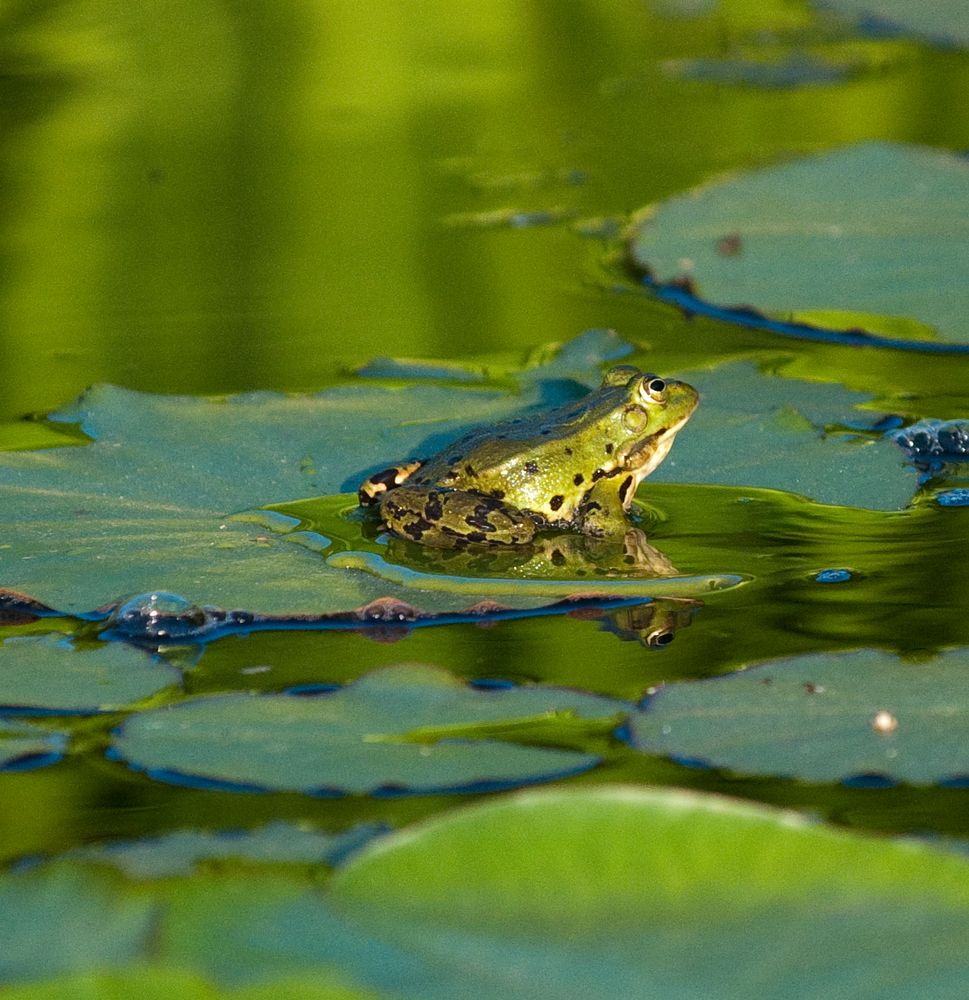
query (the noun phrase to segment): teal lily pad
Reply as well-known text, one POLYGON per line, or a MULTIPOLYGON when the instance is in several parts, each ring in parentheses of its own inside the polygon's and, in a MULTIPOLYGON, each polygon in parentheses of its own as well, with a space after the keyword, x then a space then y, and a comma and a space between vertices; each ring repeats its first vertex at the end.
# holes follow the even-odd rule
POLYGON ((17 720, 0 719, 0 771, 17 770, 25 770, 55 762, 62 756, 66 745, 66 736, 62 733, 54 732, 33 724, 17 720))
MULTIPOLYGON (((366 378, 304 397, 259 392, 223 400, 154 396, 101 385, 50 418, 77 425, 94 440, 87 446, 0 453, 0 586, 29 595, 61 611, 79 613, 123 599, 126 595, 162 591, 182 595, 192 603, 264 613, 319 615, 349 611, 381 598, 411 596, 423 612, 456 611, 477 603, 486 594, 407 588, 409 583, 324 564, 312 546, 298 546, 234 520, 232 515, 268 505, 354 489, 365 475, 411 454, 435 451, 468 427, 580 397, 600 380, 600 367, 632 350, 613 333, 592 330, 570 344, 536 353, 512 387, 439 385, 425 379, 378 381, 366 378)), ((530 608, 549 603, 549 595, 510 592, 503 603, 530 608)))
POLYGON ((165 689, 181 685, 181 673, 176 668, 131 646, 114 643, 99 643, 81 646, 56 633, 37 636, 8 637, 0 645, 0 706, 47 712, 91 713, 115 711, 147 698, 165 689))
POLYGON ((948 998, 969 973, 964 943, 969 932, 969 866, 964 859, 923 846, 851 835, 791 814, 679 791, 616 787, 531 792, 454 811, 375 843, 334 875, 329 894, 332 905, 363 931, 447 969, 462 994, 485 1000, 537 998, 591 1000, 636 997, 801 1000, 820 996, 948 998))
POLYGON ((633 259, 660 283, 689 279, 701 299, 722 306, 751 307, 784 318, 822 309, 910 318, 933 327, 943 340, 969 343, 969 175, 969 160, 931 149, 894 143, 866 143, 743 174, 672 199, 651 209, 637 226, 630 247, 633 259))
POLYGON ((293 864, 332 865, 359 849, 370 839, 385 831, 383 826, 364 824, 339 833, 331 834, 293 823, 278 821, 253 830, 215 831, 188 829, 171 831, 158 837, 128 841, 111 841, 83 846, 69 853, 68 858, 109 864, 134 879, 151 879, 190 874, 204 864, 240 861, 250 864, 293 864))
POLYGON ((650 483, 674 482, 771 488, 805 496, 822 503, 894 511, 907 505, 918 487, 916 475, 892 441, 869 435, 829 432, 829 428, 865 424, 866 418, 856 409, 871 398, 834 385, 766 375, 749 362, 734 362, 709 371, 685 372, 683 378, 701 388, 701 405, 677 440, 668 458, 640 490, 648 497, 650 483))
POLYGON ((65 864, 35 870, 19 875, 0 875, 0 982, 5 983, 108 967, 140 956, 152 927, 154 906, 150 899, 118 894, 115 881, 98 873, 65 864))
POLYGON ((969 46, 969 10, 963 0, 923 0, 915 4, 905 0, 817 0, 819 5, 865 22, 870 27, 873 22, 886 29, 894 29, 900 34, 911 34, 949 45, 969 46))
POLYGON ((402 664, 376 671, 335 692, 313 696, 233 694, 199 699, 161 710, 142 712, 127 719, 114 738, 113 753, 153 776, 251 789, 269 789, 316 793, 435 792, 474 787, 481 788, 513 786, 586 770, 599 761, 595 754, 567 749, 580 736, 611 731, 630 707, 623 702, 559 688, 537 686, 510 690, 475 690, 439 668, 402 664))
POLYGON ((642 751, 695 760, 745 774, 777 775, 813 781, 834 781, 867 776, 920 785, 969 781, 969 650, 960 648, 927 661, 908 662, 882 651, 808 655, 774 662, 721 677, 663 686, 629 722, 632 740, 642 751))

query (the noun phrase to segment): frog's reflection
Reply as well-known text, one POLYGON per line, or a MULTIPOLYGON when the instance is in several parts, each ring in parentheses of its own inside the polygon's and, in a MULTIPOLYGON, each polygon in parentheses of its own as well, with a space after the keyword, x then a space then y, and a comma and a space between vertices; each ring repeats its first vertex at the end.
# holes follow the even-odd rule
POLYGON ((601 616, 601 628, 614 634, 624 641, 636 641, 650 649, 662 649, 670 644, 679 630, 692 624, 693 617, 702 606, 702 602, 690 599, 657 599, 647 603, 615 609, 601 616))
POLYGON ((571 580, 622 578, 650 579, 676 576, 679 572, 666 555, 649 543, 644 532, 635 526, 620 536, 596 537, 569 532, 541 535, 528 544, 512 546, 467 545, 455 548, 436 548, 407 541, 394 536, 380 536, 388 542, 384 557, 387 561, 425 572, 466 577, 571 580))

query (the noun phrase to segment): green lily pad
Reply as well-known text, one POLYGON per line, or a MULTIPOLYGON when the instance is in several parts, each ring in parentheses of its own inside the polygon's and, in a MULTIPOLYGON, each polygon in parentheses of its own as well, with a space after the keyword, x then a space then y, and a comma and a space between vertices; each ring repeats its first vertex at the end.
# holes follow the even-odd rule
POLYGON ((54 732, 29 723, 7 719, 0 719, 0 771, 13 770, 24 770, 54 762, 63 754, 66 744, 66 736, 62 733, 54 732))
POLYGON ((969 974, 965 943, 969 930, 969 867, 963 859, 920 845, 853 836, 783 813, 684 792, 621 787, 528 793, 454 811, 376 843, 334 876, 329 899, 358 928, 447 969, 463 995, 482 1000, 643 997, 802 1000, 820 996, 949 998, 969 974))
POLYGON ((226 784, 234 787, 299 791, 304 793, 347 792, 443 791, 471 787, 499 787, 543 780, 588 769, 600 759, 594 754, 550 747, 574 744, 576 737, 610 730, 629 707, 623 702, 562 689, 538 686, 508 690, 475 690, 438 668, 402 664, 375 671, 336 692, 313 697, 237 694, 206 698, 132 716, 120 728, 114 740, 114 753, 155 776, 226 784), (541 742, 545 746, 524 746, 525 742, 541 742))
POLYGON ((337 981, 329 984, 325 972, 319 972, 310 980, 291 978, 276 980, 266 984, 235 989, 221 989, 202 976, 176 968, 148 968, 138 965, 127 969, 65 977, 46 982, 6 988, 4 994, 5 1000, 128 1000, 135 995, 141 1000, 279 1000, 282 996, 288 1000, 378 1000, 377 995, 343 986, 337 981))
POLYGON ((192 873, 202 864, 210 862, 241 861, 251 864, 334 864, 359 848, 370 839, 385 831, 382 826, 362 825, 341 833, 329 834, 291 823, 273 822, 255 830, 231 831, 175 830, 156 838, 128 841, 111 841, 83 846, 70 853, 68 857, 113 865, 131 878, 150 879, 192 873))
POLYGON ((963 0, 923 0, 916 4, 903 0, 818 0, 819 5, 857 19, 862 19, 869 27, 874 22, 888 29, 894 28, 900 33, 908 33, 946 44, 969 45, 969 10, 963 0))
POLYGON ((831 309, 906 317, 934 327, 943 340, 969 343, 969 188, 969 161, 945 152, 893 143, 866 143, 737 176, 657 205, 639 224, 630 246, 633 259, 662 283, 689 278, 701 299, 724 306, 751 306, 777 316, 831 309))
POLYGON ((663 686, 629 723, 633 743, 647 752, 700 760, 715 766, 749 774, 780 775, 815 781, 835 781, 869 774, 920 785, 969 779, 969 649, 944 653, 927 662, 906 662, 885 652, 867 650, 845 654, 818 654, 783 660, 717 678, 663 686))
POLYGON ((92 713, 114 711, 181 684, 181 673, 175 668, 133 647, 116 643, 100 643, 90 646, 76 646, 58 633, 38 636, 9 637, 0 644, 0 706, 48 712, 92 713))
MULTIPOLYGON (((590 331, 564 347, 542 351, 520 374, 515 390, 432 384, 424 380, 377 383, 366 378, 303 398, 260 392, 223 400, 153 396, 101 385, 51 419, 79 425, 93 440, 88 446, 0 453, 0 584, 67 612, 86 612, 131 594, 161 591, 184 595, 190 602, 265 613, 319 615, 349 611, 384 597, 411 596, 423 612, 456 611, 477 603, 488 593, 407 590, 410 583, 325 564, 311 547, 294 545, 231 519, 233 514, 310 495, 333 494, 355 488, 365 475, 416 452, 433 453, 465 428, 580 396, 600 380, 599 368, 632 349, 611 332, 590 331)), ((529 608, 548 603, 549 595, 510 592, 503 603, 529 608)))
POLYGON ((849 434, 826 434, 826 428, 859 422, 861 415, 856 408, 870 397, 832 385, 765 375, 750 362, 735 362, 710 371, 684 372, 684 379, 701 387, 701 405, 677 440, 668 458, 640 489, 648 498, 650 482, 675 482, 772 488, 806 496, 821 503, 894 511, 909 504, 917 486, 916 475, 892 441, 849 434))
POLYGON ((0 974, 0 983, 89 970, 130 960, 140 955, 152 925, 153 905, 149 899, 118 894, 114 881, 76 867, 59 865, 22 874, 0 876, 0 974))

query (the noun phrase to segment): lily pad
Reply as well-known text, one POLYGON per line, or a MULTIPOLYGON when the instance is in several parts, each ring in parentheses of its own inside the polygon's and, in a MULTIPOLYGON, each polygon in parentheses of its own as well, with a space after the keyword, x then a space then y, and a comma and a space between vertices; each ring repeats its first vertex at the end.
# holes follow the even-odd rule
POLYGON ((59 634, 6 638, 0 646, 0 706, 42 712, 96 713, 118 710, 181 683, 181 673, 175 668, 132 647, 115 643, 99 643, 88 646, 77 646, 59 634))
POLYGON ((250 864, 334 864, 344 859, 387 828, 371 824, 360 825, 342 833, 329 834, 291 823, 274 822, 251 831, 206 831, 189 829, 172 831, 156 838, 130 841, 116 841, 87 845, 69 853, 69 857, 113 865, 133 879, 152 879, 192 873, 201 864, 216 861, 243 861, 250 864))
POLYGON ((64 734, 51 731, 29 723, 0 718, 0 771, 13 771, 26 770, 52 763, 61 757, 66 745, 66 738, 64 734))
POLYGON ((231 989, 222 989, 214 985, 205 977, 176 968, 148 968, 138 965, 127 969, 70 976, 51 981, 5 988, 4 1000, 130 1000, 134 995, 143 1000, 277 1000, 281 997, 291 1000, 379 1000, 375 993, 359 991, 340 985, 338 980, 331 983, 324 972, 319 972, 310 980, 287 978, 261 985, 231 989))
POLYGON ((818 0, 819 5, 860 20, 871 31, 881 28, 883 33, 911 34, 949 45, 969 45, 969 10, 963 0, 923 0, 916 4, 903 0, 818 0))
POLYGON ((856 408, 870 398, 833 385, 765 375, 749 362, 735 362, 713 370, 683 373, 686 380, 702 387, 701 404, 687 428, 678 437, 672 452, 641 489, 648 498, 650 482, 678 482, 772 488, 806 496, 823 503, 894 511, 909 504, 918 484, 913 470, 907 467, 892 441, 851 433, 827 434, 829 426, 848 426, 861 416, 856 408))
POLYGON ((206 698, 132 716, 120 728, 114 740, 114 752, 135 767, 159 777, 185 781, 216 783, 238 788, 287 790, 308 793, 352 793, 437 792, 468 788, 484 789, 519 785, 583 771, 597 764, 597 755, 552 747, 573 744, 577 736, 608 732, 629 708, 627 703, 559 688, 537 686, 510 690, 475 690, 438 668, 402 664, 376 671, 335 692, 313 696, 236 694, 206 698))
POLYGON ((661 284, 689 280, 702 300, 724 306, 752 307, 782 317, 808 311, 836 309, 910 318, 932 326, 945 341, 969 344, 969 185, 969 160, 931 149, 894 143, 866 143, 747 173, 672 199, 652 209, 638 225, 630 246, 632 258, 661 284))
POLYGON ((779 775, 814 781, 837 781, 866 775, 920 785, 969 780, 969 649, 944 653, 927 662, 907 662, 882 651, 868 650, 845 654, 820 654, 787 659, 712 679, 663 686, 629 723, 633 744, 647 752, 695 760, 746 774, 779 775))
POLYGON ((58 865, 18 875, 0 875, 0 936, 4 943, 0 953, 0 980, 5 984, 14 981, 93 969, 131 960, 140 955, 152 925, 153 905, 149 899, 118 895, 114 882, 97 873, 66 865, 58 865))
MULTIPOLYGON (((260 392, 221 400, 156 396, 99 386, 50 419, 77 424, 94 440, 87 446, 0 453, 0 586, 26 594, 63 612, 80 613, 141 593, 166 592, 183 595, 191 603, 265 613, 317 615, 348 611, 384 597, 400 597, 408 581, 386 581, 372 574, 324 564, 317 552, 231 520, 231 514, 311 495, 334 494, 354 488, 366 474, 408 455, 432 453, 467 427, 579 397, 600 380, 599 367, 632 350, 613 333, 592 330, 562 349, 540 351, 514 384, 516 390, 363 379, 302 397, 260 392)), ((453 594, 445 588, 414 594, 424 612, 453 611, 473 605, 485 594, 453 594)), ((547 603, 549 595, 511 592, 504 603, 532 608, 547 603)))
POLYGON ((969 932, 969 868, 964 859, 922 846, 849 835, 790 814, 678 791, 618 787, 534 792, 454 811, 376 843, 335 875, 330 887, 331 904, 363 931, 447 969, 463 994, 481 1000, 643 997, 802 1000, 819 996, 948 998, 969 973, 964 943, 969 932))

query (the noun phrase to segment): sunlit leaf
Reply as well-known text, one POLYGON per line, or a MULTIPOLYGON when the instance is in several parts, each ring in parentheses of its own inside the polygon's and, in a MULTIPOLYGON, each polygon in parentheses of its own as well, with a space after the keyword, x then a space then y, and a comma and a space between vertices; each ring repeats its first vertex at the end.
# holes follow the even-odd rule
POLYGON ((383 840, 358 856, 331 883, 332 904, 366 932, 448 969, 467 995, 483 1000, 653 997, 674 1000, 699 997, 805 999, 822 995, 873 998, 893 995, 944 998, 969 974, 964 942, 969 931, 969 869, 963 859, 921 846, 853 836, 786 814, 682 792, 621 788, 522 794, 452 813, 383 840))
POLYGON ((537 686, 506 690, 475 690, 437 668, 403 665, 375 671, 337 692, 314 696, 233 694, 187 702, 171 708, 134 715, 123 724, 114 740, 114 751, 133 766, 158 776, 239 786, 308 792, 440 791, 468 787, 501 787, 552 778, 590 768, 599 759, 593 754, 555 748, 555 719, 562 716, 562 738, 568 746, 574 737, 576 716, 593 724, 619 718, 628 707, 622 702, 558 688, 537 686), (546 745, 539 747, 495 739, 503 735, 495 723, 523 723, 511 736, 525 742, 531 719, 546 745), (433 733, 421 733, 423 727, 435 727, 433 733))
POLYGON ((287 1000, 377 1000, 376 994, 356 990, 340 985, 338 979, 330 985, 329 978, 323 970, 304 980, 286 977, 262 985, 222 989, 205 977, 176 968, 146 968, 142 964, 129 968, 110 972, 71 976, 51 981, 7 988, 4 992, 5 1000, 129 1000, 135 996, 142 1000, 277 1000, 283 996, 287 1000))
POLYGON ((956 779, 969 781, 969 651, 946 652, 931 660, 907 662, 884 652, 867 650, 849 654, 808 656, 783 660, 706 681, 671 684, 660 689, 630 723, 634 742, 644 751, 693 759, 743 773, 790 776, 813 781, 835 781, 867 774, 921 785, 956 779))

